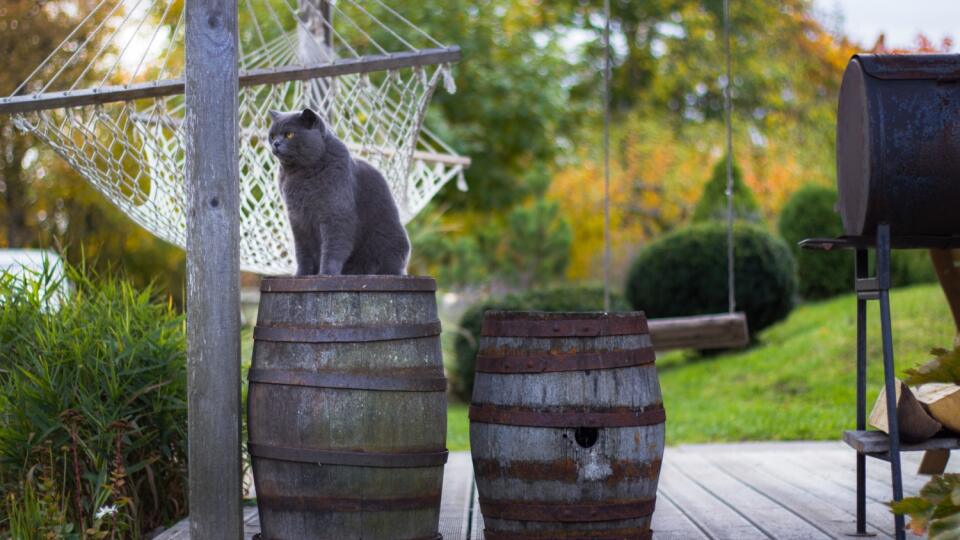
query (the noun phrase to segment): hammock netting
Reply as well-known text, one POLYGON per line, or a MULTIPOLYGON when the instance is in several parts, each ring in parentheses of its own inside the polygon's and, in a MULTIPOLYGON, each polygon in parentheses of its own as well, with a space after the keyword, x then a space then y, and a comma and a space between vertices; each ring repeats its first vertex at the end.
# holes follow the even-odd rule
MULTIPOLYGON (((379 0, 239 0, 240 51, 239 154, 241 208, 240 253, 242 270, 265 274, 289 273, 295 268, 292 238, 276 179, 277 165, 265 140, 272 110, 297 110, 308 106, 317 111, 353 152, 383 171, 405 222, 413 218, 449 180, 460 177, 469 162, 421 126, 430 97, 439 84, 454 92, 450 69, 459 52, 438 42, 379 0)), ((185 142, 185 105, 182 86, 184 24, 182 0, 100 0, 73 31, 10 97, 0 99, 0 112, 13 108, 15 126, 44 140, 126 215, 155 235, 181 247, 186 243, 185 142)))

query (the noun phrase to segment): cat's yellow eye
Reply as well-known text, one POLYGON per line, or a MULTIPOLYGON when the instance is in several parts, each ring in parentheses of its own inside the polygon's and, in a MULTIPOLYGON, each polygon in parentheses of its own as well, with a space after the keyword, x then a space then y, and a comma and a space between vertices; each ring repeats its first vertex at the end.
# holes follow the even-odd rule
POLYGON ((285 139, 292 139, 294 135, 292 132, 285 132, 284 135, 285 139))

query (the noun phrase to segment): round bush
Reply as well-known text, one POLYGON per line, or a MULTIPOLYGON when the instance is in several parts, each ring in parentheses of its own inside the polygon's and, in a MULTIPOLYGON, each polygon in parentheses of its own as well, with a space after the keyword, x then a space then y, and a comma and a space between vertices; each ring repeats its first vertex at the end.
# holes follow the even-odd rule
MULTIPOLYGON (((454 344, 454 362, 450 368, 451 388, 454 396, 464 401, 470 401, 473 386, 475 359, 478 349, 483 316, 487 310, 572 311, 597 311, 603 309, 603 288, 594 286, 565 286, 516 294, 475 304, 466 310, 460 320, 460 329, 454 344)), ((630 311, 629 304, 622 295, 611 292, 611 311, 630 311)))
POLYGON ((817 237, 834 237, 843 234, 842 224, 838 213, 834 210, 837 199, 837 191, 825 187, 809 185, 800 189, 789 199, 780 216, 779 223, 779 233, 790 247, 796 259, 799 291, 800 297, 810 300, 826 298, 851 291, 853 274, 853 255, 848 251, 823 252, 799 249, 798 242, 806 238, 817 237))
MULTIPOLYGON (((633 262, 629 272, 626 287, 627 298, 635 309, 645 311, 650 318, 696 315, 726 312, 728 307, 726 226, 721 223, 705 223, 691 226, 666 235, 648 245, 633 262)), ((740 223, 734 228, 736 295, 737 310, 746 313, 750 330, 753 334, 786 317, 792 308, 796 287, 795 264, 790 250, 783 241, 756 226, 740 223)))

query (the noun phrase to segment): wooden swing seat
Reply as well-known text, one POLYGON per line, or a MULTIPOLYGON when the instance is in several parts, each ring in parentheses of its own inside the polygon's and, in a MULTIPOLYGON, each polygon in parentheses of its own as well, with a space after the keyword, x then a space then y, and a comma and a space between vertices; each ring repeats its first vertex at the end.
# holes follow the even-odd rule
POLYGON ((655 349, 659 352, 668 350, 687 349, 705 350, 716 349, 738 348, 746 346, 750 340, 746 317, 742 312, 655 319, 650 319, 648 323, 652 341, 655 349))

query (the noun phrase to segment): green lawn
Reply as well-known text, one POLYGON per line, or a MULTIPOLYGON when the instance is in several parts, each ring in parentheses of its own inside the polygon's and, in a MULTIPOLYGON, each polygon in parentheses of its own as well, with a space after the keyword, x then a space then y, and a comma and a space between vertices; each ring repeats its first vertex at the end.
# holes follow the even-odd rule
MULTIPOLYGON (((798 307, 787 320, 768 329, 759 336, 760 343, 745 351, 702 358, 679 352, 665 355, 657 362, 667 413, 667 443, 672 445, 696 442, 758 440, 838 439, 842 430, 853 428, 855 409, 855 299, 852 295, 798 307)), ((935 346, 950 346, 953 338, 953 324, 938 285, 924 285, 897 290, 892 294, 895 358, 899 372, 927 359, 926 351, 935 346)), ((877 303, 871 301, 869 331, 868 400, 872 405, 882 381, 877 303)), ((463 450, 469 447, 466 405, 451 402, 448 417, 448 446, 450 450, 463 450)))

